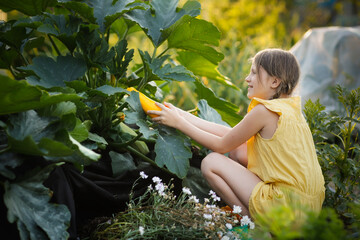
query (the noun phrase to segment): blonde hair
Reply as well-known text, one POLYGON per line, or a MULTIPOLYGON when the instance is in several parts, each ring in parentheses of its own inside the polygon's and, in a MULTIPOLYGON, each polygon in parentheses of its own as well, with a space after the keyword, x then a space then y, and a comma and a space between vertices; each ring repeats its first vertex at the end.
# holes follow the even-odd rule
POLYGON ((253 57, 253 62, 258 72, 261 66, 270 76, 280 79, 280 83, 276 90, 276 94, 271 98, 274 99, 279 98, 280 94, 285 94, 290 95, 296 87, 298 83, 300 75, 300 69, 298 61, 295 57, 291 52, 280 49, 266 49, 259 52, 253 57))

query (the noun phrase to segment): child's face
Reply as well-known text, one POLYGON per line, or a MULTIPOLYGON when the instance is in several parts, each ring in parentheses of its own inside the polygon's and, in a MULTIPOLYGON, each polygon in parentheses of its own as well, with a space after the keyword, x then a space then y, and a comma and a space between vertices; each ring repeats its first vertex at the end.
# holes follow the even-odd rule
POLYGON ((245 80, 248 84, 248 91, 247 96, 250 100, 251 99, 255 97, 263 99, 270 99, 275 93, 274 89, 272 88, 271 83, 273 79, 261 66, 260 69, 256 69, 256 67, 253 63, 249 74, 246 78, 245 80))

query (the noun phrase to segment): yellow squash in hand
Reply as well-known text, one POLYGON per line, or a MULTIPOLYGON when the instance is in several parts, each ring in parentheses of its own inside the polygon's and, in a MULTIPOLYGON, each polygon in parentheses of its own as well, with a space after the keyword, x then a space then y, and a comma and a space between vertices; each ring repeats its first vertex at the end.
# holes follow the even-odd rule
MULTIPOLYGON (((142 93, 135 89, 136 88, 131 87, 126 89, 129 91, 135 91, 139 93, 139 97, 141 105, 146 115, 148 110, 152 110, 161 111, 162 109, 158 106, 155 103, 155 101, 149 98, 142 93)), ((159 115, 152 114, 148 114, 151 118, 156 117, 159 115)))

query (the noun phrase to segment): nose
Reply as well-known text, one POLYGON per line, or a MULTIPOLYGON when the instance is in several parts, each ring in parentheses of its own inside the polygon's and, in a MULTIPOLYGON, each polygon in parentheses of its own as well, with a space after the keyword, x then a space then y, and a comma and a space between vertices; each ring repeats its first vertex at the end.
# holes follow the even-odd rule
POLYGON ((250 81, 250 79, 249 74, 245 79, 245 80, 248 84, 250 81))

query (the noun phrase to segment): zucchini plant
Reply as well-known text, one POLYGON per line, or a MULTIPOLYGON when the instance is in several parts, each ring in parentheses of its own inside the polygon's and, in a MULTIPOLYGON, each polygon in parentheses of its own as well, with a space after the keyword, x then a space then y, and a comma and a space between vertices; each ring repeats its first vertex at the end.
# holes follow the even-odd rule
POLYGON ((22 239, 68 239, 66 230, 70 220, 70 213, 66 206, 50 203, 51 191, 43 185, 52 170, 65 163, 72 164, 81 171, 88 165, 101 160, 105 153, 111 157, 114 175, 120 175, 124 172, 135 169, 134 156, 182 179, 188 174, 192 153, 190 147, 192 143, 186 136, 172 129, 154 124, 141 107, 138 92, 125 90, 133 87, 154 100, 161 101, 168 92, 163 90, 167 83, 185 81, 195 85, 195 93, 201 101, 198 108, 202 117, 234 125, 241 119, 236 113, 238 108, 229 102, 219 98, 201 82, 199 75, 236 89, 217 69, 218 64, 225 56, 215 48, 219 45, 220 31, 208 21, 196 18, 202 8, 197 1, 188 1, 180 8, 177 0, 155 0, 149 1, 125 0, 4 0, 0 3, 0 9, 6 12, 14 10, 20 13, 19 18, 0 23, 0 82, 0 182, 3 189, 3 200, 7 208, 7 220, 16 224, 22 239), (131 35, 139 32, 152 41, 152 49, 143 49, 141 45, 136 49, 129 49, 129 40, 131 35), (115 36, 117 40, 115 44, 110 45, 110 39, 115 36), (134 60, 137 53, 140 61, 134 60))

